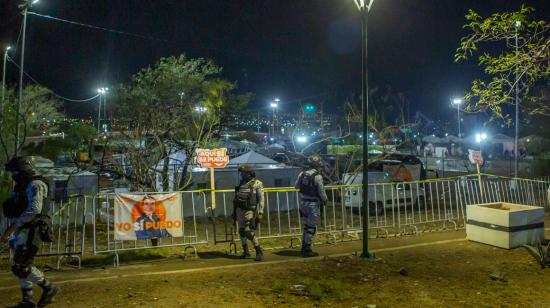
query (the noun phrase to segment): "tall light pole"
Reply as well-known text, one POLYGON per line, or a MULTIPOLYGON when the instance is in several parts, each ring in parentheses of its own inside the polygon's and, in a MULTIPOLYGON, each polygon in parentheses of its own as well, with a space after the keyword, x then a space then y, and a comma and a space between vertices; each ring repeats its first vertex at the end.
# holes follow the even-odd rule
POLYGON ((354 0, 355 3, 361 14, 362 26, 362 92, 362 129, 364 138, 362 138, 363 156, 362 173, 363 171, 362 196, 363 238, 362 258, 371 258, 372 256, 369 251, 368 246, 368 237, 369 233, 368 228, 369 222, 368 203, 368 138, 365 137, 369 135, 368 130, 368 46, 367 42, 368 26, 368 14, 374 0, 354 0))
POLYGON ((38 0, 27 0, 18 7, 22 9, 23 19, 22 40, 21 47, 20 70, 19 75, 19 79, 18 100, 16 108, 16 120, 15 137, 15 141, 14 156, 17 156, 19 154, 20 140, 20 127, 19 123, 20 119, 20 111, 22 99, 23 85, 24 65, 25 53, 26 31, 27 16, 28 10, 34 4, 38 2, 38 0))
MULTIPOLYGON (((516 63, 515 78, 515 141, 514 139, 515 148, 514 155, 515 153, 515 158, 514 177, 518 178, 519 162, 519 150, 518 146, 519 124, 519 85, 518 70, 518 66, 516 63)), ((521 21, 515 21, 513 25, 515 32, 515 51, 516 59, 518 56, 518 30, 521 26, 521 21)))
POLYGON ((276 119, 275 114, 279 104, 280 100, 279 98, 275 98, 270 104, 270 106, 272 109, 272 137, 275 138, 276 132, 276 126, 275 121, 276 119))
POLYGON ((107 133, 109 122, 107 118, 106 105, 106 95, 109 89, 110 88, 104 88, 103 99, 103 114, 104 112, 103 119, 104 123, 103 126, 103 130, 106 134, 107 133))
POLYGON ((99 97, 98 108, 97 127, 98 136, 101 132, 101 110, 102 100, 106 99, 104 97, 104 96, 108 89, 109 88, 98 88, 97 91, 98 95, 99 93, 98 99, 99 97))
POLYGON ((3 113, 5 94, 5 89, 6 69, 8 55, 8 52, 11 48, 11 46, 7 46, 5 49, 3 60, 3 67, 2 82, 2 86, 1 101, 0 110, 3 117, 3 113))
POLYGON ((462 104, 463 100, 459 98, 456 98, 452 100, 452 103, 457 106, 457 112, 458 130, 458 137, 460 140, 461 136, 461 127, 460 110, 460 105, 462 104))

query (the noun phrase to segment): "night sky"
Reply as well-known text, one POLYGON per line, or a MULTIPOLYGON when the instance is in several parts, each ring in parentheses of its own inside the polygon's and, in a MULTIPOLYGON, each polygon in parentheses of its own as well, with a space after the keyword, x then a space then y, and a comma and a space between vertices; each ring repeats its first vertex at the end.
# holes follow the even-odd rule
MULTIPOLYGON (((41 83, 62 95, 74 98, 86 98, 94 95, 96 87, 128 81, 129 76, 142 67, 154 64, 160 57, 185 53, 192 57, 213 58, 224 70, 224 77, 238 82, 240 91, 249 91, 257 94, 251 108, 263 108, 271 98, 278 96, 283 100, 283 109, 290 110, 300 98, 318 96, 305 101, 315 103, 320 94, 334 110, 346 97, 359 93, 361 68, 360 33, 360 17, 352 0, 234 0, 168 1, 42 0, 32 8, 38 13, 157 38, 147 39, 110 33, 54 21, 35 16, 29 16, 25 70, 41 83)), ((412 112, 419 110, 431 116, 442 118, 455 115, 449 105, 450 97, 465 94, 472 78, 479 76, 480 72, 472 63, 453 64, 453 55, 463 31, 464 16, 470 7, 484 15, 503 10, 516 10, 522 2, 535 7, 539 18, 550 20, 550 1, 430 0, 375 0, 369 23, 369 65, 371 86, 390 86, 397 91, 404 92, 411 103, 412 112)), ((17 1, 2 0, 0 7, 1 44, 12 44, 16 41, 22 19, 17 14, 17 1)), ((66 103, 68 113, 83 115, 94 110, 92 103, 66 103)), ((13 86, 17 82, 16 68, 9 64, 8 79, 13 86)))

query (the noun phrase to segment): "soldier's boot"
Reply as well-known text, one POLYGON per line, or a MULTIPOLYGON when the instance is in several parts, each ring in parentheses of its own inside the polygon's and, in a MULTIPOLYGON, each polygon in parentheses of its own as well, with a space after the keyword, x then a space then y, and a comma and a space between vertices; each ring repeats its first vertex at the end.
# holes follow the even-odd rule
POLYGON ((248 245, 243 245, 242 248, 243 248, 243 252, 241 256, 242 259, 250 258, 251 256, 250 251, 249 253, 248 245))
POLYGON ((33 295, 32 288, 28 289, 22 289, 24 288, 21 289, 22 295, 22 301, 16 305, 12 306, 8 306, 8 307, 17 308, 23 308, 32 307, 32 308, 36 307, 35 303, 33 301, 33 295))
POLYGON ((260 247, 261 246, 255 246, 256 255, 255 260, 256 261, 262 261, 264 258, 263 252, 260 247))
POLYGON ((318 253, 315 252, 311 250, 311 245, 303 245, 302 248, 301 253, 302 257, 306 257, 305 258, 309 257, 313 257, 318 256, 318 253))
POLYGON ((44 279, 44 280, 41 284, 37 284, 43 289, 42 294, 40 299, 38 303, 37 302, 37 307, 44 307, 52 303, 55 296, 59 293, 60 289, 56 286, 52 284, 46 279, 44 279))

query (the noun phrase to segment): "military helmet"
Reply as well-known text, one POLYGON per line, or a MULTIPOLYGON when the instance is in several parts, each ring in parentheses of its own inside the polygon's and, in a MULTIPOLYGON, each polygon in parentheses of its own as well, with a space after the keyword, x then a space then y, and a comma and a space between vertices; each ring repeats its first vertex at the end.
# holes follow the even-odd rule
POLYGON ((251 177, 255 177, 255 172, 253 166, 252 166, 248 164, 243 164, 239 166, 238 171, 242 173, 250 175, 251 177))
POLYGON ((32 176, 37 175, 37 173, 35 165, 35 157, 31 156, 24 156, 22 157, 16 157, 11 159, 5 166, 5 170, 9 172, 14 171, 18 171, 27 175, 32 176))
POLYGON ((323 165, 323 161, 321 157, 318 155, 312 155, 308 157, 307 162, 310 167, 314 167, 315 168, 319 167, 323 165))

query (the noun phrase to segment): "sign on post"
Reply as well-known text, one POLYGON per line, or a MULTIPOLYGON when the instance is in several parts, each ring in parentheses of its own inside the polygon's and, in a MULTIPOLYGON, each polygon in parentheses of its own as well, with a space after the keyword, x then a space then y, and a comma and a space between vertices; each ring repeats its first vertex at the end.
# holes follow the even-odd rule
POLYGON ((469 149, 469 156, 468 156, 471 163, 476 165, 477 172, 478 176, 478 184, 479 182, 481 196, 483 197, 484 193, 484 191, 481 178, 480 165, 483 165, 484 161, 481 151, 473 150, 469 149))
POLYGON ((196 149, 197 158, 196 159, 198 164, 203 168, 225 168, 229 162, 229 158, 227 155, 227 148, 219 148, 217 149, 196 149))
POLYGON ((196 160, 199 165, 203 168, 210 168, 210 179, 211 201, 211 208, 215 209, 216 205, 215 192, 215 183, 214 168, 225 168, 229 162, 229 158, 227 155, 227 148, 218 148, 216 149, 196 149, 196 160))
POLYGON ((481 165, 483 165, 484 162, 483 157, 481 151, 478 151, 469 149, 469 159, 472 164, 481 165))

